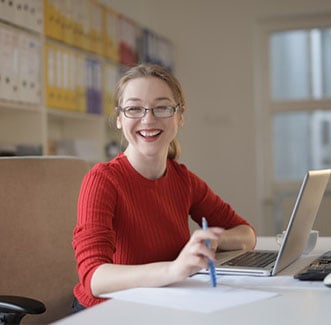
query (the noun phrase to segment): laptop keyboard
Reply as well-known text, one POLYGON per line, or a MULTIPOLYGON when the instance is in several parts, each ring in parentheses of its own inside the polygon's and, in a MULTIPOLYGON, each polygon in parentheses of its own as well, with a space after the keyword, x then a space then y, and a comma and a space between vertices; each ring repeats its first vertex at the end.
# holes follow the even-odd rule
POLYGON ((306 267, 303 269, 298 273, 294 275, 294 278, 304 281, 322 281, 325 277, 327 275, 331 272, 331 251, 328 251, 318 257, 306 267))
POLYGON ((225 266, 234 266, 255 267, 264 267, 275 261, 277 257, 278 252, 272 252, 250 251, 242 254, 233 258, 226 262, 222 264, 225 266))

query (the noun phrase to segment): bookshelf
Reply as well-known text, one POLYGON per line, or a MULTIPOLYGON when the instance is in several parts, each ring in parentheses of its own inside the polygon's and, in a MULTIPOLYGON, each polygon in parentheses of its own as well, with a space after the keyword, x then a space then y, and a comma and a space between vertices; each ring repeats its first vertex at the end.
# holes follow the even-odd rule
POLYGON ((172 45, 168 39, 138 24, 133 20, 95 0, 2 0, 0 4, 0 155, 74 155, 93 162, 109 159, 107 148, 115 143, 120 144, 120 135, 115 129, 110 127, 108 120, 113 110, 113 90, 118 79, 125 69, 140 62, 151 62, 160 64, 173 70, 172 45))

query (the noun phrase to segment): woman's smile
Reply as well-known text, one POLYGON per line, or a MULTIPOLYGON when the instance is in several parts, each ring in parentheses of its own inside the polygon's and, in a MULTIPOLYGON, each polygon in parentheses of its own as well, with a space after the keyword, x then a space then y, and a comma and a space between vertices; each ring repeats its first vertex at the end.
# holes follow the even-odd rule
POLYGON ((163 131, 159 129, 143 129, 145 130, 141 130, 137 131, 137 134, 144 138, 146 140, 151 141, 155 140, 160 136, 163 131))

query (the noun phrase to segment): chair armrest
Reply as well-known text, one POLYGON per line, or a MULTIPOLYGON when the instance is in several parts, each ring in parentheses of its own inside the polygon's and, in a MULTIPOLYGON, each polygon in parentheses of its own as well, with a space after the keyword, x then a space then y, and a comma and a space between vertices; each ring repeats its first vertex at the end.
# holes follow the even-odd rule
POLYGON ((41 302, 37 300, 31 298, 16 296, 12 296, 0 295, 0 324, 12 324, 18 324, 23 317, 27 314, 40 314, 46 311, 45 305, 41 302))

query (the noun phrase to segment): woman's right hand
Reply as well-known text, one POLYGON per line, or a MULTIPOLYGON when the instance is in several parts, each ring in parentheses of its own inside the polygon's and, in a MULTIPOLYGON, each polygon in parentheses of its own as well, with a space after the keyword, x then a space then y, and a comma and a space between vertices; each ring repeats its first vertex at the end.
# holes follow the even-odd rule
POLYGON ((187 243, 183 248, 177 258, 173 262, 171 268, 173 274, 176 279, 175 281, 180 281, 204 268, 208 268, 208 259, 215 260, 215 253, 217 245, 219 238, 224 230, 221 228, 211 227, 206 230, 201 229, 194 231, 190 239, 187 243), (206 240, 210 240, 212 249, 208 248, 206 244, 206 240))

